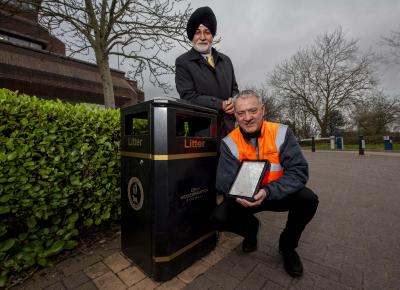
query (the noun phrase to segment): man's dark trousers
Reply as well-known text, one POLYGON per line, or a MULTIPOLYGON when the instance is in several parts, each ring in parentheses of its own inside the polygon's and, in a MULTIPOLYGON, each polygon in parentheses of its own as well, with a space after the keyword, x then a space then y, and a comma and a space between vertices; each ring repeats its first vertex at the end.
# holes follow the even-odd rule
POLYGON ((244 237, 254 237, 258 230, 258 221, 254 214, 263 211, 274 211, 279 212, 288 211, 288 217, 285 229, 283 231, 280 238, 280 249, 295 249, 298 245, 300 237, 306 225, 310 222, 314 215, 318 206, 318 198, 316 194, 305 186, 304 188, 292 194, 281 200, 264 200, 262 204, 258 207, 246 208, 237 203, 235 199, 225 198, 224 202, 217 206, 212 215, 211 219, 217 230, 222 231, 227 231, 235 233, 244 237))

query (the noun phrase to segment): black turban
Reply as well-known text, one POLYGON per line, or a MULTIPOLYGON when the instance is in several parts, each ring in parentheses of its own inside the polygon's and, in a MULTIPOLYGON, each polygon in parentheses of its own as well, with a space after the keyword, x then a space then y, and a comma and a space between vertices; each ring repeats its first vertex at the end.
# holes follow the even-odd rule
POLYGON ((194 35, 200 24, 202 24, 208 28, 213 36, 214 37, 216 33, 217 27, 217 21, 215 16, 211 8, 207 7, 201 7, 195 10, 191 16, 190 17, 187 24, 187 35, 189 39, 189 40, 193 40, 194 35))

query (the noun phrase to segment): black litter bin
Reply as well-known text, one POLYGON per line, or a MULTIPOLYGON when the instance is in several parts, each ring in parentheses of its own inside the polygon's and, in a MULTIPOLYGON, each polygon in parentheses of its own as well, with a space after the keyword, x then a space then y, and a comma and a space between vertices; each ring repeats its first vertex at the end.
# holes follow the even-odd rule
POLYGON ((121 152, 122 157, 121 194, 121 251, 127 256, 147 274, 157 281, 167 281, 213 249, 216 244, 216 234, 210 225, 209 216, 216 204, 215 181, 217 158, 217 128, 216 111, 188 103, 182 100, 169 98, 160 98, 121 109, 121 152))

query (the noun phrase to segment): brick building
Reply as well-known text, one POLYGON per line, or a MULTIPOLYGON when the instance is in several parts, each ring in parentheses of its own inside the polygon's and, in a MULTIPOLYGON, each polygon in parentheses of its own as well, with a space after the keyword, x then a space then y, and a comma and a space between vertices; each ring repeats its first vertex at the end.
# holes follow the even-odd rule
MULTIPOLYGON (((29 5, 18 4, 18 8, 12 5, 18 0, 0 0, 3 4, 0 8, 0 87, 21 91, 19 92, 46 98, 57 98, 69 102, 78 102, 103 104, 104 102, 101 79, 96 65, 91 63, 65 56, 65 44, 52 35, 38 23, 38 13, 29 5)), ((140 102, 144 100, 144 93, 137 88, 136 82, 125 78, 124 72, 112 69, 111 73, 113 81, 116 107, 121 107, 140 102)))

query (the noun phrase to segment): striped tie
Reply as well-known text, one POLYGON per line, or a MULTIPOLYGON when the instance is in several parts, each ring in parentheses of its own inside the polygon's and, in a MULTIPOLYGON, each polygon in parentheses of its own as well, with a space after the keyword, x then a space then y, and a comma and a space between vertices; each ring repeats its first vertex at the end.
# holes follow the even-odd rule
POLYGON ((211 67, 215 68, 215 65, 211 54, 206 54, 206 58, 208 63, 211 67))

